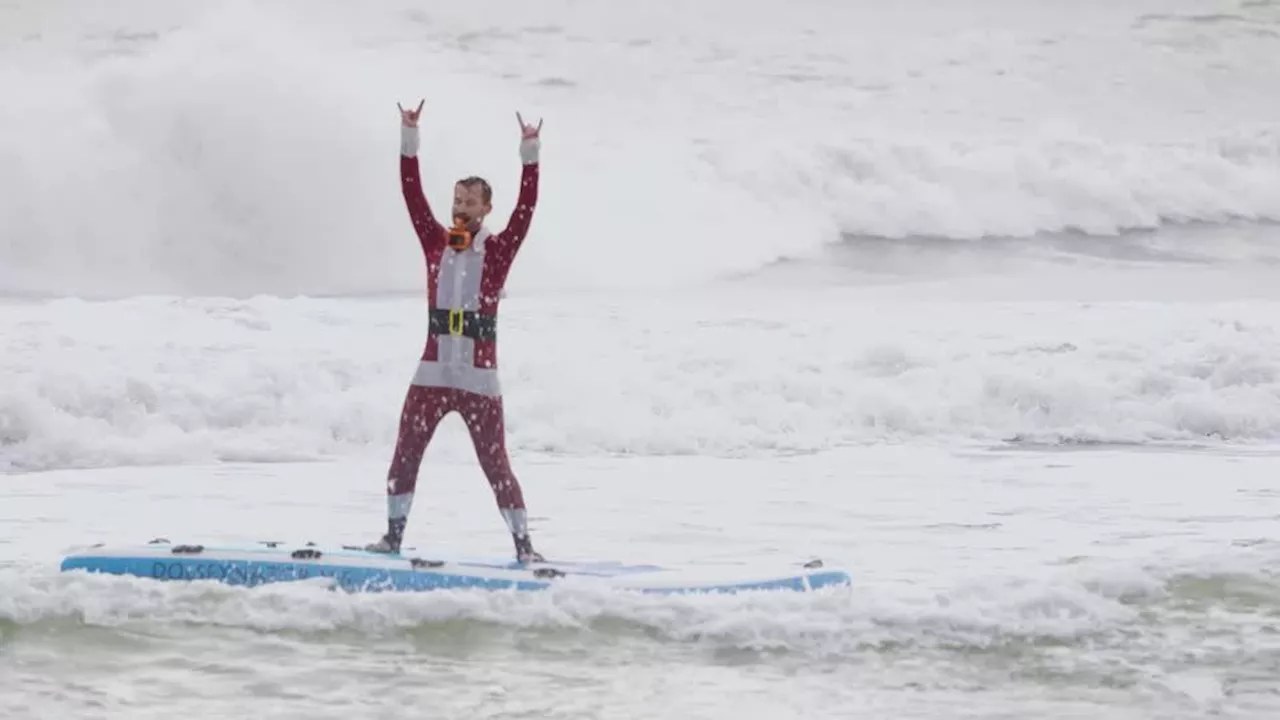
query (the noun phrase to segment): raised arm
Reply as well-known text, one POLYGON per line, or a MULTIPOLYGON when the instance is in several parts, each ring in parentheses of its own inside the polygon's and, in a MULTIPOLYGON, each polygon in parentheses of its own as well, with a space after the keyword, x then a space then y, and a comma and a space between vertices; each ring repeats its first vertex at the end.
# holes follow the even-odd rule
POLYGON ((418 119, 425 99, 416 110, 407 110, 400 108, 402 118, 401 135, 400 169, 402 192, 410 218, 423 250, 426 254, 442 249, 445 242, 445 231, 435 218, 431 210, 422 187, 418 157, 419 139, 418 119))
POLYGON ((522 174, 518 198, 506 228, 499 237, 499 243, 503 252, 507 254, 508 259, 512 258, 526 237, 538 199, 540 172, 540 137, 541 119, 536 127, 524 124, 518 112, 517 114, 522 130, 520 153, 522 164, 522 174))

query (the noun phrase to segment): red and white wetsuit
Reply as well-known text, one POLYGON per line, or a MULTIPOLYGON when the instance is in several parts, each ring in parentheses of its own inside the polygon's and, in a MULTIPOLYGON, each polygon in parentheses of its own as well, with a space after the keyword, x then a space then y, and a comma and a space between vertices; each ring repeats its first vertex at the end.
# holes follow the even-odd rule
POLYGON ((511 469, 505 447, 504 412, 497 363, 496 319, 503 287, 515 257, 525 239, 537 201, 539 174, 537 137, 523 140, 520 150, 523 166, 518 198, 506 229, 496 235, 483 226, 465 251, 447 246, 447 229, 438 222, 423 192, 417 155, 418 128, 402 127, 400 167, 402 192, 425 257, 429 306, 429 333, 402 409, 397 440, 387 482, 389 533, 382 543, 396 550, 411 508, 418 472, 426 448, 442 418, 455 410, 465 421, 482 468, 494 492, 498 507, 515 541, 518 556, 532 555, 521 487, 511 469))

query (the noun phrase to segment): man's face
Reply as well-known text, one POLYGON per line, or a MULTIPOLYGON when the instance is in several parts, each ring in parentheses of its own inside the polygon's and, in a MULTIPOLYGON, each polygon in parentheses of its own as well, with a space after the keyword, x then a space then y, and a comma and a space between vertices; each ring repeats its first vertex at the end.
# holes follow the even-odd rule
POLYGON ((483 189, 477 185, 466 185, 458 182, 455 186, 453 206, 453 218, 463 217, 469 230, 476 231, 484 218, 491 210, 491 205, 483 199, 483 189))

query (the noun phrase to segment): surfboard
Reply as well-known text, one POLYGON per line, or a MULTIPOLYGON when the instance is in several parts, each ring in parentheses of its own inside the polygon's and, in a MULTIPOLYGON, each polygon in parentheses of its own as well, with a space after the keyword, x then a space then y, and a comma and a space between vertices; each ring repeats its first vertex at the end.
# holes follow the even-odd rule
POLYGON ((163 538, 136 545, 95 545, 70 552, 62 559, 61 572, 81 571, 180 582, 212 581, 235 586, 255 587, 272 583, 315 580, 349 592, 426 591, 446 589, 545 590, 561 585, 593 586, 651 594, 732 593, 747 591, 789 591, 808 592, 851 585, 850 575, 843 570, 827 568, 819 558, 773 568, 749 566, 706 567, 692 566, 679 568, 611 561, 552 561, 523 564, 511 558, 436 557, 407 551, 401 554, 374 553, 355 547, 269 541, 240 545, 175 544, 163 538))

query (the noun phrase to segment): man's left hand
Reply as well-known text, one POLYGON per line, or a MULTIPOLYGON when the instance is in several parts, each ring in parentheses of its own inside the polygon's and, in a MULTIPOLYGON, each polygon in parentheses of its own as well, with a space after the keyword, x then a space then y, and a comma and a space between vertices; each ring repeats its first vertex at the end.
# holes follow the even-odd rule
POLYGON ((521 115, 517 110, 517 118, 521 128, 522 138, 520 148, 521 159, 526 165, 538 163, 540 147, 540 131, 542 124, 541 117, 536 126, 525 123, 521 115))
POLYGON ((538 138, 543 120, 540 118, 536 126, 530 125, 524 122, 520 112, 517 110, 517 118, 521 127, 522 135, 522 139, 538 138))

